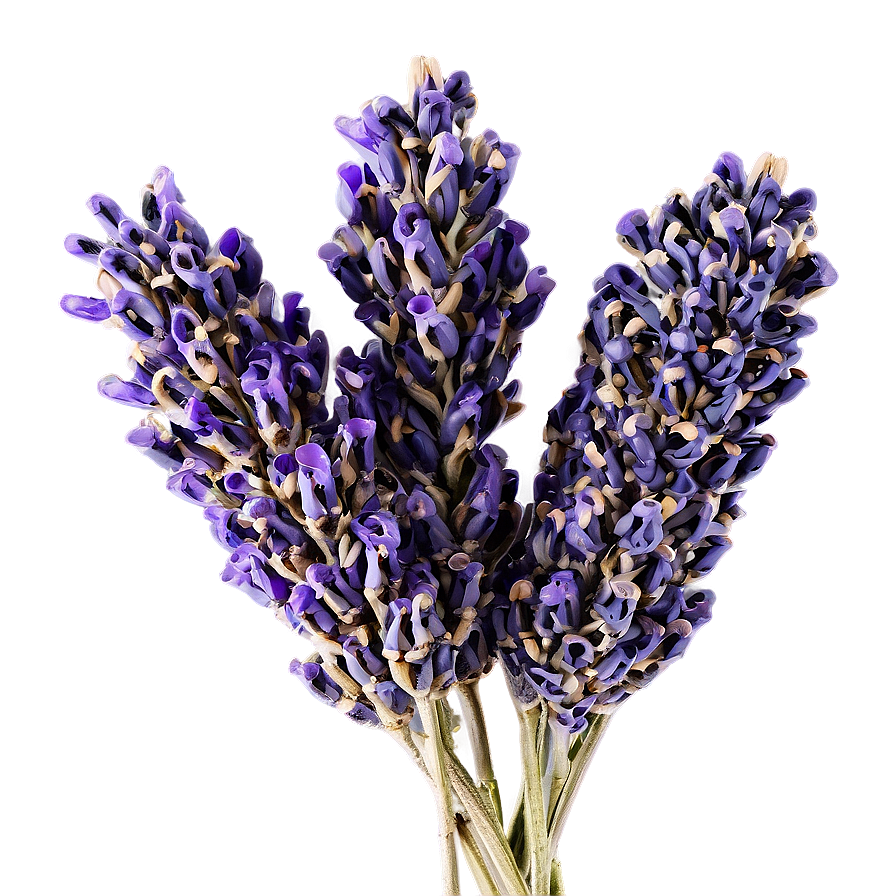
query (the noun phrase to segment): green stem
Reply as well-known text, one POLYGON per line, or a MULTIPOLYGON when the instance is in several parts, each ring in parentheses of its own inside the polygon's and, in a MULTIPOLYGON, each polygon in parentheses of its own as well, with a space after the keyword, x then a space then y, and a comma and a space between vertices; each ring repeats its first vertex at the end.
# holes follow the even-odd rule
POLYGON ((518 864, 525 874, 528 867, 528 857, 526 849, 525 826, 525 804, 524 800, 525 790, 524 781, 521 785, 516 804, 508 830, 508 841, 518 864))
POLYGON ((426 738, 424 746, 427 763, 436 791, 439 814, 439 839, 442 869, 443 896, 458 896, 460 888, 455 839, 456 825, 451 788, 446 767, 445 750, 441 727, 439 723, 437 710, 431 697, 425 697, 416 702, 426 738))
POLYGON ((491 872, 479 846, 473 826, 463 816, 458 816, 456 820, 458 834, 468 866, 472 873, 480 893, 484 896, 501 896, 498 886, 494 881, 491 872))
POLYGON ((521 759, 525 784, 525 804, 526 834, 529 845, 531 889, 533 896, 547 896, 550 892, 550 873, 551 863, 548 843, 547 820, 542 781, 541 759, 539 751, 539 740, 542 736, 543 715, 539 706, 526 710, 518 710, 520 729, 521 759))
MULTIPOLYGON (((528 875, 530 868, 530 858, 526 827, 525 784, 525 777, 522 777, 520 788, 508 831, 508 839, 519 866, 524 875, 528 875)), ((541 725, 536 742, 540 774, 544 769, 545 764, 544 755, 544 740, 548 725, 541 725)), ((545 712, 543 705, 539 702, 540 711, 545 712)), ((536 706, 528 708, 536 712, 536 706)))
POLYGON ((479 681, 457 684, 457 691, 461 704, 461 710, 468 730, 474 758, 474 768, 480 784, 487 792, 495 808, 499 823, 503 824, 503 819, 499 788, 495 777, 484 714, 479 691, 479 681))
POLYGON ((486 802, 482 793, 458 759, 451 751, 446 753, 446 762, 448 775, 457 796, 478 836, 495 871, 495 879, 503 896, 526 896, 530 892, 521 875, 492 805, 486 802))
POLYGON ((593 718, 582 741, 580 746, 571 763, 568 777, 559 794, 551 813, 549 829, 549 842, 551 855, 556 854, 557 847, 570 810, 595 752, 602 738, 612 714, 599 714, 593 718))
MULTIPOLYGON (((484 896, 499 896, 500 891, 476 841, 476 829, 470 823, 470 818, 463 810, 455 814, 458 835, 467 865, 479 891, 484 896)), ((388 732, 417 770, 430 789, 433 787, 433 780, 409 729, 405 726, 397 729, 387 729, 388 732)), ((460 799, 452 787, 452 793, 459 804, 460 799)))
POLYGON ((561 793, 568 779, 570 771, 569 746, 569 738, 558 735, 557 730, 551 730, 550 734, 551 740, 552 760, 551 783, 547 818, 552 817, 561 793))
POLYGON ((552 862, 551 871, 551 896, 565 896, 565 886, 563 878, 561 865, 558 859, 554 858, 552 862))

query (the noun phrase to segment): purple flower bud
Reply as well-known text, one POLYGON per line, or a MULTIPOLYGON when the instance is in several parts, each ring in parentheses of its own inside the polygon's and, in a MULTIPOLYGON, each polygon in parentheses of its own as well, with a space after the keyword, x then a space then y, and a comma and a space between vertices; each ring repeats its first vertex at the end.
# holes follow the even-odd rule
POLYGON ((428 90, 419 94, 418 103, 417 128, 421 137, 426 143, 430 143, 435 136, 450 131, 452 125, 451 102, 445 94, 438 90, 428 90))
POLYGON ((196 245, 184 242, 173 244, 171 251, 171 265, 176 275, 189 287, 203 291, 211 286, 212 276, 205 269, 205 256, 201 249, 196 245))
POLYGON ((363 172, 361 167, 352 163, 346 163, 338 167, 339 182, 337 190, 337 206, 339 210, 346 218, 350 225, 361 224, 363 213, 361 205, 357 198, 357 194, 364 182, 363 172))
POLYGON ((543 587, 538 594, 538 600, 534 625, 537 631, 544 637, 550 637, 553 632, 568 632, 578 628, 581 620, 581 603, 577 583, 571 570, 553 573, 548 584, 543 587))
POLYGON ((424 209, 416 203, 409 203, 400 208, 393 229, 394 237, 401 246, 406 256, 424 269, 434 288, 441 288, 448 284, 448 273, 444 258, 432 232, 431 225, 424 209))
POLYGON ((222 574, 222 579, 235 585, 245 591, 255 601, 265 606, 272 602, 280 604, 288 599, 291 584, 271 567, 266 556, 252 543, 243 543, 237 547, 231 555, 222 574))
POLYGON ((525 280, 525 297, 510 306, 507 320, 510 326, 521 331, 532 325, 538 318, 543 310, 546 299, 555 286, 555 281, 546 276, 546 267, 538 266, 528 273, 525 280))
POLYGON ((207 463, 192 457, 188 457, 183 462, 179 470, 171 474, 166 484, 169 490, 191 502, 203 506, 215 502, 214 483, 217 471, 207 463))
POLYGON ((102 321, 108 319, 111 314, 107 300, 74 295, 65 295, 60 302, 62 309, 72 316, 91 321, 102 321))
POLYGON ((87 206, 108 236, 113 239, 117 239, 119 232, 118 227, 120 222, 126 217, 120 207, 110 198, 101 194, 96 194, 89 198, 87 206))
POLYGON ((223 256, 234 262, 233 277, 234 282, 240 293, 246 296, 253 296, 257 291, 261 283, 263 265, 261 256, 254 246, 252 239, 236 228, 231 228, 222 235, 217 245, 217 251, 223 256))
POLYGON ((413 297, 407 305, 408 312, 414 317, 418 340, 429 339, 428 334, 432 332, 434 343, 446 359, 451 359, 457 353, 459 345, 459 336, 456 328, 449 318, 437 312, 435 304, 430 296, 424 293, 413 297))
POLYGON ((253 535, 252 531, 240 522, 240 516, 237 510, 229 509, 216 505, 211 505, 205 509, 204 516, 209 523, 211 532, 216 541, 224 547, 234 550, 253 535))
POLYGON ((183 463, 184 457, 181 451, 181 444, 171 429, 151 414, 137 427, 129 432, 126 437, 128 442, 150 456, 157 463, 170 474, 176 470, 183 463))
POLYGON ((363 514, 351 522, 351 530, 366 547, 366 572, 363 587, 378 590, 383 584, 381 565, 382 560, 388 578, 393 580, 401 577, 396 552, 401 541, 398 525, 393 516, 384 512, 363 514))
POLYGON ((70 234, 64 241, 65 250, 72 255, 97 265, 99 255, 106 248, 106 244, 92 238, 78 234, 70 234))
POLYGON ((694 557, 690 564, 690 569, 701 575, 706 575, 716 566, 722 555, 730 549, 731 545, 730 539, 723 537, 711 537, 706 540, 705 544, 697 548, 694 552, 694 557))
POLYGON ((319 589, 308 584, 299 584, 294 587, 284 608, 286 618, 291 626, 297 629, 306 630, 329 637, 333 637, 338 633, 339 621, 320 594, 319 589))
POLYGON ((464 383, 457 391, 448 406, 442 425, 440 441, 443 447, 447 449, 456 443, 462 427, 469 426, 471 434, 476 432, 476 428, 482 411, 480 401, 483 395, 482 388, 475 382, 464 383))
POLYGON ((786 316, 773 307, 760 314, 755 326, 755 336, 758 344, 764 346, 782 346, 794 341, 802 335, 809 335, 818 329, 813 318, 800 314, 786 316))
POLYGON ((110 311, 122 322, 129 335, 140 341, 151 335, 157 330, 161 331, 165 328, 166 322, 164 314, 153 301, 142 294, 125 289, 120 289, 109 304, 110 311))
POLYGON ((118 402, 140 407, 154 407, 156 403, 153 393, 143 386, 133 381, 127 382, 115 375, 107 375, 98 382, 98 391, 105 397, 118 402))
POLYGON ((331 469, 331 463, 323 449, 317 444, 309 443, 298 447, 294 454, 298 469, 298 486, 301 497, 302 510, 310 519, 318 519, 339 510, 339 502, 331 469))
POLYGON ((655 500, 645 499, 636 503, 629 512, 618 520, 613 531, 619 538, 619 545, 635 554, 647 554, 659 545, 663 538, 662 515, 661 505, 655 500))
POLYGON ((402 715, 408 711, 411 701, 411 696, 392 681, 381 681, 375 685, 374 690, 378 698, 383 701, 388 710, 397 714, 402 715))
POLYGON ((210 246, 206 232, 186 209, 180 200, 160 201, 159 206, 160 218, 158 232, 163 238, 170 242, 177 240, 187 243, 195 244, 201 251, 206 252, 210 246))

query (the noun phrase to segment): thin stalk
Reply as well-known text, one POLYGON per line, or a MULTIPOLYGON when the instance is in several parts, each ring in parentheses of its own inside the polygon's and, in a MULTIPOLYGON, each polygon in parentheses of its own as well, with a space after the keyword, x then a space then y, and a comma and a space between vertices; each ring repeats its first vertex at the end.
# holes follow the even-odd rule
POLYGON ((528 896, 530 891, 521 875, 492 805, 486 802, 482 793, 458 759, 452 752, 447 752, 446 759, 448 776, 459 800, 477 833, 495 871, 495 879, 503 896, 528 896))
MULTIPOLYGON (((508 840, 518 864, 523 874, 528 875, 530 868, 530 857, 526 827, 526 808, 525 801, 526 783, 523 775, 515 807, 508 830, 508 840)), ((548 729, 548 725, 540 725, 536 743, 540 774, 544 768, 544 741, 548 729)), ((544 712, 543 706, 539 703, 540 711, 544 712)), ((537 711, 535 706, 528 708, 537 711)))
POLYGON ((468 730, 474 758, 474 769, 479 782, 486 790, 495 808, 499 823, 503 824, 503 816, 499 788, 494 772, 484 713, 480 697, 478 680, 471 683, 458 684, 456 689, 460 699, 462 713, 468 730))
POLYGON ((436 790, 439 815, 439 839, 442 870, 443 896, 458 896, 460 888, 455 839, 456 826, 451 787, 447 773, 444 742, 436 708, 433 704, 432 698, 426 697, 419 700, 417 705, 426 738, 424 746, 427 763, 436 790))
MULTIPOLYGON (((454 818, 457 824, 457 833, 464 851, 464 857, 479 891, 482 896, 493 894, 500 896, 500 891, 491 868, 482 853, 482 837, 476 825, 472 824, 454 785, 451 785, 451 794, 454 798, 455 804, 454 818)), ((447 703, 440 700, 436 705, 436 714, 446 753, 457 759, 447 703)))
POLYGON ((563 878, 561 865, 558 859, 554 858, 552 861, 551 872, 551 896, 565 896, 565 886, 563 878))
POLYGON ((456 819, 457 830, 467 863, 472 873, 481 896, 501 896, 500 890, 492 878, 492 874, 484 857, 476 838, 474 829, 464 817, 458 815, 456 819))
MULTIPOLYGON (((467 865, 479 891, 484 896, 499 896, 500 891, 476 841, 476 830, 470 823, 469 817, 460 806, 462 811, 454 813, 457 832, 467 865)), ((397 744, 432 791, 433 781, 422 755, 409 730, 406 726, 396 729, 386 729, 388 733, 397 744)), ((452 787, 452 794, 459 804, 460 799, 452 787)))
POLYGON ((516 860, 521 869, 525 872, 528 866, 528 856, 526 850, 525 825, 525 782, 522 782, 515 807, 508 830, 507 838, 516 860))
POLYGON ((531 891, 538 896, 547 896, 550 892, 550 875, 551 863, 548 843, 547 818, 542 780, 541 757, 539 751, 539 739, 542 735, 543 716, 539 706, 528 710, 519 710, 521 757, 525 787, 525 804, 526 834, 529 845, 531 891))
POLYGON ((551 818, 562 791, 568 779, 571 767, 569 756, 569 738, 561 735, 555 730, 550 730, 552 757, 551 784, 548 805, 548 818, 551 818))
POLYGON ((599 714, 591 722, 577 752, 570 765, 569 775, 559 794, 551 813, 549 828, 549 843, 551 856, 555 854, 568 815, 591 761, 609 722, 612 714, 599 714))

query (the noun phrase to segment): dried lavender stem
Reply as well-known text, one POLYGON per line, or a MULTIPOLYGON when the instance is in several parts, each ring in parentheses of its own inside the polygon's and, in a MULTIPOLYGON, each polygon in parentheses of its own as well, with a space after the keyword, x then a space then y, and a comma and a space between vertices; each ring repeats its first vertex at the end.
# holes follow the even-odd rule
POLYGON ((446 769, 445 750, 437 710, 431 698, 427 697, 418 701, 417 705, 425 735, 425 753, 437 796, 439 816, 439 838, 442 868, 443 896, 459 896, 460 888, 455 841, 455 832, 456 826, 451 787, 446 769))
MULTIPOLYGON (((454 817, 458 833, 467 863, 483 896, 501 896, 493 878, 494 872, 484 857, 480 845, 482 838, 466 816, 459 814, 454 817)), ((388 731, 408 754, 436 792, 435 784, 423 757, 414 741, 410 730, 406 727, 388 731)))
MULTIPOLYGON (((496 883, 492 870, 486 861, 481 849, 482 837, 475 825, 470 823, 470 819, 453 784, 450 792, 454 800, 454 818, 457 825, 457 832, 464 854, 464 858, 481 895, 492 894, 500 895, 500 889, 496 883)), ((436 716, 446 753, 454 754, 454 741, 451 735, 450 709, 441 700, 436 706, 436 716)))
POLYGON ((568 738, 562 737, 555 731, 551 731, 552 766, 550 795, 549 797, 547 818, 551 819, 560 796, 570 774, 569 743, 568 738))
POLYGON ((503 818, 499 788, 494 772, 485 718, 481 701, 478 680, 471 683, 462 683, 457 686, 463 716, 468 729, 471 745, 473 751, 475 772, 480 784, 485 788, 495 808, 499 823, 503 825, 503 818))
POLYGON ((592 721, 584 737, 580 748, 570 766, 569 776, 552 811, 549 828, 549 842, 551 855, 555 855, 565 823, 574 800, 596 750, 602 738, 612 714, 599 714, 592 721))
POLYGON ((518 710, 520 729, 521 759, 525 784, 524 802, 525 806, 526 834, 529 846, 531 892, 540 896, 547 896, 550 892, 550 873, 551 863, 548 843, 547 820, 541 772, 541 760, 539 748, 543 718, 540 706, 525 710, 518 710))
POLYGON ((468 866, 472 873, 479 891, 484 896, 501 896, 501 892, 493 879, 487 862, 477 841, 475 829, 465 817, 458 815, 456 821, 458 834, 468 866))
POLYGON ((525 784, 522 782, 518 795, 516 803, 507 834, 509 844, 520 867, 526 873, 528 866, 528 857, 526 853, 525 826, 524 814, 525 810, 524 796, 525 792, 525 784))
POLYGON ((492 806, 486 803, 481 792, 464 767, 453 753, 449 751, 446 755, 448 775, 457 796, 481 840, 490 860, 494 864, 496 881, 505 896, 526 896, 531 892, 522 877, 506 838, 498 822, 492 806))
POLYGON ((551 872, 551 896, 564 896, 565 892, 565 886, 563 878, 561 865, 558 859, 554 858, 552 861, 551 872))

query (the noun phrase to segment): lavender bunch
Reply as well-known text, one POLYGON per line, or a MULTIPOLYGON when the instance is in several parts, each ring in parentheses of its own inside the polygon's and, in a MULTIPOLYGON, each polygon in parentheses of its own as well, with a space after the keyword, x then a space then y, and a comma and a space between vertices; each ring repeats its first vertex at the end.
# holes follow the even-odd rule
POLYGON ((815 320, 800 312, 804 303, 834 283, 837 276, 825 257, 807 247, 816 231, 812 215, 817 200, 811 190, 782 191, 786 162, 766 154, 748 176, 739 157, 724 153, 692 200, 678 190, 650 215, 639 209, 626 214, 617 226, 620 241, 637 259, 636 266, 612 265, 597 281, 581 337, 582 357, 575 381, 548 415, 541 469, 535 481, 535 509, 530 529, 501 568, 504 596, 494 612, 497 642, 518 703, 544 711, 553 755, 553 787, 546 817, 552 822, 551 849, 555 848, 569 803, 570 754, 586 764, 612 711, 684 653, 694 633, 709 619, 715 595, 700 584, 730 546, 729 529, 742 512, 738 503, 745 485, 767 462, 776 440, 758 430, 779 406, 793 399, 808 383, 799 367, 799 339, 815 331, 815 320))
MULTIPOLYGON (((412 96, 406 108, 385 97, 366 105, 360 118, 336 123, 367 160, 341 167, 339 202, 348 222, 320 252, 375 336, 359 356, 344 348, 336 357, 336 376, 341 395, 326 408, 328 349, 323 333, 311 333, 300 293, 287 293, 282 302, 262 276, 262 261, 249 236, 231 228, 214 245, 186 208, 169 170, 161 168, 144 193, 141 222, 130 218, 111 199, 95 195, 88 204, 107 235, 105 243, 76 234, 66 241, 69 252, 98 264, 101 299, 66 295, 61 306, 76 317, 105 322, 134 339, 131 378, 105 377, 100 393, 150 412, 128 439, 167 468, 169 489, 204 508, 215 538, 231 552, 223 576, 311 641, 315 653, 290 668, 312 692, 359 722, 396 732, 432 779, 443 802, 446 876, 452 872, 454 823, 443 756, 431 752, 451 720, 431 705, 455 684, 469 686, 495 662, 483 625, 492 594, 482 586, 516 536, 522 513, 515 499, 518 476, 487 437, 519 409, 518 383, 504 384, 524 330, 536 319, 553 284, 540 267, 530 272, 520 246, 528 232, 496 207, 510 183, 518 151, 489 131, 474 140, 465 134, 476 103, 464 72, 443 80, 434 62, 420 59, 412 73, 412 96), (405 726, 412 721, 426 732, 427 765, 405 726)), ((464 698, 476 708, 475 690, 464 698)))
POLYGON ((520 153, 492 131, 467 134, 477 104, 464 71, 443 78, 434 59, 413 61, 407 105, 381 95, 335 125, 361 157, 339 167, 337 204, 346 221, 319 252, 373 337, 358 353, 348 346, 335 354, 336 398, 326 402, 330 350, 322 332, 312 332, 301 293, 276 296, 251 238, 233 227, 213 243, 185 207, 170 171, 162 167, 144 191, 140 221, 103 195, 88 202, 106 239, 72 235, 66 249, 97 265, 100 298, 66 295, 61 306, 70 314, 124 331, 133 341, 130 378, 104 377, 100 392, 147 414, 127 439, 166 468, 169 489, 203 508, 215 539, 229 552, 223 575, 309 642, 312 654, 289 668, 312 693, 359 723, 394 735, 431 783, 437 802, 444 893, 458 893, 457 841, 483 893, 562 893, 557 844, 571 803, 612 711, 681 654, 710 613, 714 596, 699 583, 725 553, 743 485, 765 464, 775 441, 757 428, 805 386, 797 340, 815 329, 801 305, 837 279, 825 258, 807 249, 814 232, 812 191, 782 192, 785 163, 765 155, 748 177, 739 159, 724 154, 692 201, 676 191, 655 212, 631 211, 618 225, 620 240, 637 258, 635 266, 613 265, 595 282, 576 380, 549 414, 534 504, 524 511, 517 500, 518 476, 490 437, 521 409, 518 381, 506 381, 526 330, 537 319, 554 284, 542 267, 530 268, 522 247, 529 231, 500 210, 520 153), (517 807, 505 832, 477 682, 500 661, 519 714, 524 775, 517 807), (455 715, 447 698, 457 695, 473 748, 474 773, 468 772, 454 750, 455 715))

